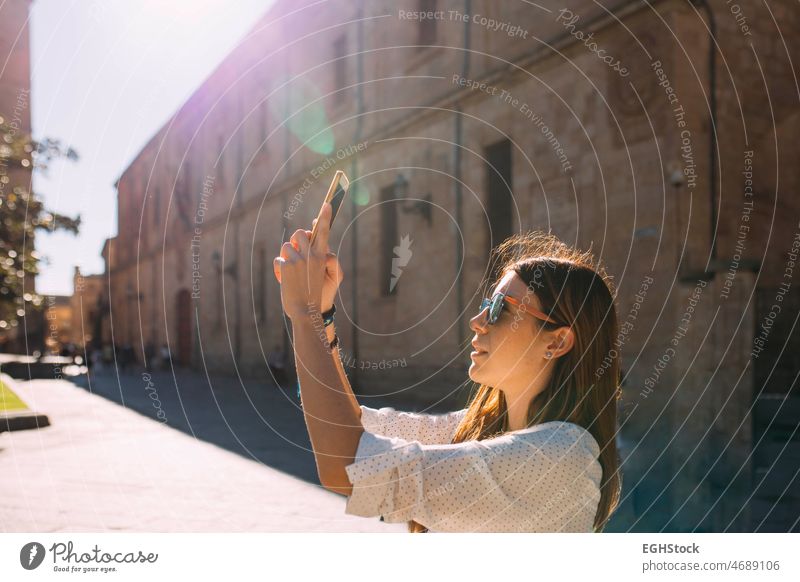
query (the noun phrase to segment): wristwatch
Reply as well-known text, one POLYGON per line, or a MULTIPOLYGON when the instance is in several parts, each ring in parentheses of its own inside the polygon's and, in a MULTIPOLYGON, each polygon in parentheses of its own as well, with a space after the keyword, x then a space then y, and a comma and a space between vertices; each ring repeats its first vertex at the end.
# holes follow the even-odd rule
POLYGON ((338 344, 339 343, 339 339, 337 334, 334 334, 334 338, 333 339, 329 344, 328 346, 329 350, 333 350, 338 344))
POLYGON ((327 311, 326 311, 321 314, 323 321, 324 326, 328 326, 333 322, 336 309, 335 304, 332 304, 331 308, 327 311))

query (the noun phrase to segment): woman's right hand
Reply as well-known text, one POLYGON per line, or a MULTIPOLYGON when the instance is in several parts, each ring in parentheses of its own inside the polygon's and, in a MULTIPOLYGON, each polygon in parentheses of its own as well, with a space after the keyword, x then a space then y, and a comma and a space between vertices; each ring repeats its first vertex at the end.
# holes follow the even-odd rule
MULTIPOLYGON (((322 286, 321 309, 322 312, 328 311, 333 304, 338 288, 344 277, 337 255, 328 248, 326 258, 326 276, 322 286)), ((275 263, 273 263, 273 269, 276 279, 280 283, 280 272, 275 263)), ((316 223, 318 219, 314 219, 312 223, 312 228, 316 223)), ((307 230, 306 233, 310 239, 311 231, 307 230)))

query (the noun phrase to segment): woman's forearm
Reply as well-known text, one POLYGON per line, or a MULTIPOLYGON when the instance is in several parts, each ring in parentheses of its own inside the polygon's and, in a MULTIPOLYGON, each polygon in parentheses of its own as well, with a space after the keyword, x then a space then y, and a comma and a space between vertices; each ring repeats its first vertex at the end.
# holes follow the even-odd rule
POLYGON ((352 490, 344 468, 354 461, 359 441, 363 431, 357 406, 353 405, 354 397, 341 378, 337 365, 324 342, 325 332, 320 319, 313 319, 309 316, 292 319, 295 355, 303 411, 317 465, 320 481, 326 488, 348 496, 352 490))
MULTIPOLYGON (((362 412, 357 399, 353 391, 342 362, 339 346, 332 349, 331 353, 344 388, 350 399, 358 417, 360 418, 362 412)), ((324 329, 326 329, 328 342, 333 341, 335 334, 335 324, 332 323, 324 329)))

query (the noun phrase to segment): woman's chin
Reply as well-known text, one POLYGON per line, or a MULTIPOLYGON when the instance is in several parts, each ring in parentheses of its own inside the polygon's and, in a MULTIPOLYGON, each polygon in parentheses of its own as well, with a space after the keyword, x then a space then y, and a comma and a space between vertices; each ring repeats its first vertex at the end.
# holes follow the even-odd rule
POLYGON ((473 361, 468 370, 468 374, 470 379, 474 382, 479 383, 481 382, 479 376, 481 375, 476 371, 480 366, 473 361))

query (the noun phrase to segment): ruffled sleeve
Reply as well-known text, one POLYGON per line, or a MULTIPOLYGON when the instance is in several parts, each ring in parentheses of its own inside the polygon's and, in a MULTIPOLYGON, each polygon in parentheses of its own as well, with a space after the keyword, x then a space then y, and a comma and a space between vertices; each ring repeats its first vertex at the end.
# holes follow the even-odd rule
POLYGON ((589 433, 569 423, 553 422, 481 441, 429 445, 365 431, 361 437, 354 462, 345 468, 353 488, 346 505, 346 513, 367 517, 382 516, 385 522, 396 523, 414 520, 434 531, 469 532, 590 531, 599 500, 599 488, 602 471, 596 456, 599 449, 589 433))
POLYGON ((365 430, 376 434, 391 437, 396 437, 410 441, 417 441, 423 444, 445 444, 450 443, 459 423, 467 412, 467 408, 443 414, 433 414, 399 411, 391 407, 384 407, 377 409, 360 405, 362 412, 361 421, 365 430))

